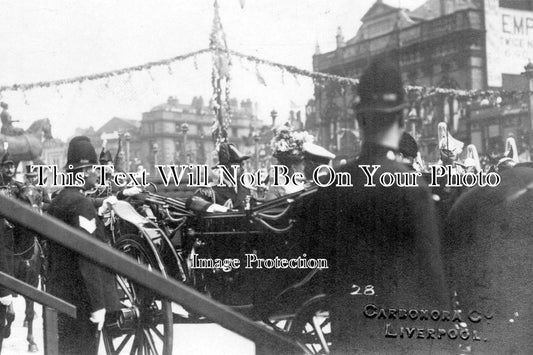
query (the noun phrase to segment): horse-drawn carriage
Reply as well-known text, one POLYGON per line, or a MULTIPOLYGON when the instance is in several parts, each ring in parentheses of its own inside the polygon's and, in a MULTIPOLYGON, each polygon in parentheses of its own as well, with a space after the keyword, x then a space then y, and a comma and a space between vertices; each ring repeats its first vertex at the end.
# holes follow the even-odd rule
MULTIPOLYGON (((119 201, 112 207, 109 227, 113 237, 115 247, 151 268, 180 281, 257 321, 261 321, 276 330, 295 337, 315 353, 326 353, 331 342, 329 320, 321 284, 327 265, 326 259, 312 259, 308 252, 309 241, 304 234, 306 221, 300 217, 302 208, 308 208, 317 188, 309 188, 277 199, 259 204, 247 203, 244 210, 221 213, 198 213, 187 208, 184 201, 147 192, 142 197, 127 201, 119 201)), ((121 276, 116 277, 123 307, 118 319, 108 322, 104 329, 104 343, 109 354, 129 353, 172 354, 173 323, 206 323, 207 319, 158 297, 156 293, 133 284, 121 276)))

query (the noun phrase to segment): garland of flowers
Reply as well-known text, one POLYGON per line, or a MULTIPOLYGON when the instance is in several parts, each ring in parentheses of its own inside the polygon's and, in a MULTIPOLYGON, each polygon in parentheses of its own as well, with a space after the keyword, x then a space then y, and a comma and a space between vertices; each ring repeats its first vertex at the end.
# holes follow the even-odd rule
POLYGON ((243 54, 233 50, 227 50, 227 53, 233 56, 243 58, 249 61, 268 66, 275 67, 283 71, 281 72, 286 71, 296 75, 306 76, 318 80, 332 80, 343 84, 350 85, 358 85, 358 79, 342 77, 336 75, 310 71, 298 68, 294 66, 286 65, 263 59, 254 56, 248 55, 243 54))
POLYGON ((73 78, 62 79, 50 81, 44 81, 32 83, 13 84, 13 85, 0 86, 0 93, 6 91, 26 91, 39 88, 45 88, 77 83, 80 84, 84 82, 104 79, 108 79, 130 73, 149 70, 155 67, 162 66, 169 66, 173 63, 185 60, 211 51, 212 49, 208 48, 166 59, 147 63, 140 65, 105 72, 96 74, 73 77, 73 78))

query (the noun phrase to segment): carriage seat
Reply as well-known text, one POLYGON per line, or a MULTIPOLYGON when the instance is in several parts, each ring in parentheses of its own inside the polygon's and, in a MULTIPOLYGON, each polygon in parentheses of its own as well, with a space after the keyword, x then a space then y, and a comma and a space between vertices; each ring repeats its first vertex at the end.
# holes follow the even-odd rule
POLYGON ((117 216, 122 219, 134 225, 139 227, 152 222, 147 219, 138 213, 132 205, 127 202, 118 200, 113 206, 113 209, 117 216))

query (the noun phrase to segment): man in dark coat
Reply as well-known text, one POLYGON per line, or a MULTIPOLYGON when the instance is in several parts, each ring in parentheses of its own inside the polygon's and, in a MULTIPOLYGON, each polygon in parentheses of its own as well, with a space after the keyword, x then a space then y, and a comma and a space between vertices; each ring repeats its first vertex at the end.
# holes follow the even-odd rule
MULTIPOLYGON (((102 328, 106 313, 118 311, 120 306, 113 275, 101 267, 81 256, 58 244, 50 242, 50 276, 47 285, 50 293, 63 299, 77 306, 77 318, 73 319, 63 314, 58 315, 59 354, 97 354, 98 348, 98 334, 102 328)), ((87 137, 74 137, 69 145, 67 163, 70 172, 82 172, 86 183, 82 186, 65 187, 52 202, 48 210, 51 215, 84 232, 103 243, 108 243, 103 225, 91 200, 84 195, 84 191, 93 188, 97 180, 97 176, 91 169, 97 162, 96 152, 87 137)))
MULTIPOLYGON (((359 87, 360 103, 355 107, 363 139, 361 154, 355 162, 346 164, 341 171, 351 175, 353 187, 332 187, 319 190, 321 252, 330 259, 333 273, 331 287, 334 292, 331 314, 334 351, 340 354, 399 354, 440 353, 436 350, 447 345, 445 339, 435 340, 435 329, 443 327, 442 323, 418 316, 422 310, 449 310, 449 300, 444 278, 438 226, 433 203, 429 190, 420 178, 416 187, 383 186, 378 178, 385 173, 415 173, 395 160, 404 125, 404 91, 400 75, 394 67, 384 62, 374 62, 361 77, 359 87), (409 336, 401 333, 401 327, 416 328, 417 334, 409 336), (365 186, 369 181, 364 169, 371 174, 376 166, 373 186, 365 186), (407 316, 408 310, 418 310, 414 319, 407 316)), ((447 328, 454 328, 455 324, 448 321, 447 328)))
MULTIPOLYGON (((187 202, 187 207, 199 212, 224 212, 230 209, 244 209, 247 196, 250 196, 250 190, 237 181, 237 186, 227 179, 222 180, 223 186, 218 186, 220 182, 209 187, 198 189, 194 194, 187 202)), ((219 145, 218 151, 219 161, 218 166, 224 166, 233 177, 233 166, 238 166, 237 177, 241 176, 243 172, 242 163, 250 157, 243 155, 234 144, 224 142, 219 145)))

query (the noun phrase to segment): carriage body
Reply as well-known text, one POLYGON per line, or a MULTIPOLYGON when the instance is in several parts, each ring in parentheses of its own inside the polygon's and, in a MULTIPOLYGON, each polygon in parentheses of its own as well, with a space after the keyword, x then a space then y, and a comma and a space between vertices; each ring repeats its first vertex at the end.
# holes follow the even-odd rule
MULTIPOLYGON (((319 275, 318 268, 308 268, 305 261, 309 255, 307 248, 308 240, 302 227, 306 221, 301 217, 303 207, 308 208, 312 202, 316 188, 311 188, 260 204, 252 204, 243 210, 220 213, 197 213, 186 209, 184 204, 176 205, 176 200, 167 199, 166 204, 154 197, 147 199, 156 220, 168 236, 184 264, 189 285, 225 304, 252 311, 249 315, 255 318, 263 316, 266 305, 271 308, 274 301, 284 303, 279 296, 292 289, 311 273, 319 275), (290 267, 288 261, 298 259, 302 260, 299 266, 290 267)), ((305 301, 297 298, 290 297, 297 304, 305 301)), ((146 210, 146 199, 143 206, 137 208, 146 210)), ((313 282, 320 277, 313 277, 313 282)), ((309 297, 307 291, 304 297, 309 297)))
MULTIPOLYGON (((149 193, 141 199, 115 204, 114 211, 116 220, 113 224, 115 247, 150 267, 199 291, 255 320, 260 320, 278 330, 289 334, 294 333, 293 323, 299 311, 309 315, 307 304, 323 291, 321 281, 327 271, 318 268, 298 267, 276 267, 274 260, 306 258, 308 241, 303 231, 306 221, 301 218, 302 210, 310 206, 317 188, 311 188, 271 201, 249 206, 245 210, 222 213, 196 213, 186 208, 184 201, 149 193), (250 261, 259 259, 272 260, 263 263, 250 261)), ((156 333, 162 341, 154 346, 166 354, 172 353, 172 344, 166 340, 172 337, 172 323, 205 322, 203 317, 192 312, 178 313, 173 310, 169 302, 158 298, 153 292, 132 292, 135 288, 142 289, 117 275, 119 289, 123 290, 124 312, 128 314, 141 314, 140 318, 157 320, 152 324, 135 323, 140 327, 156 333), (126 296, 143 293, 144 300, 126 296)), ((111 353, 118 353, 126 333, 134 331, 128 325, 118 324, 119 332, 112 330, 106 338, 111 353)))

